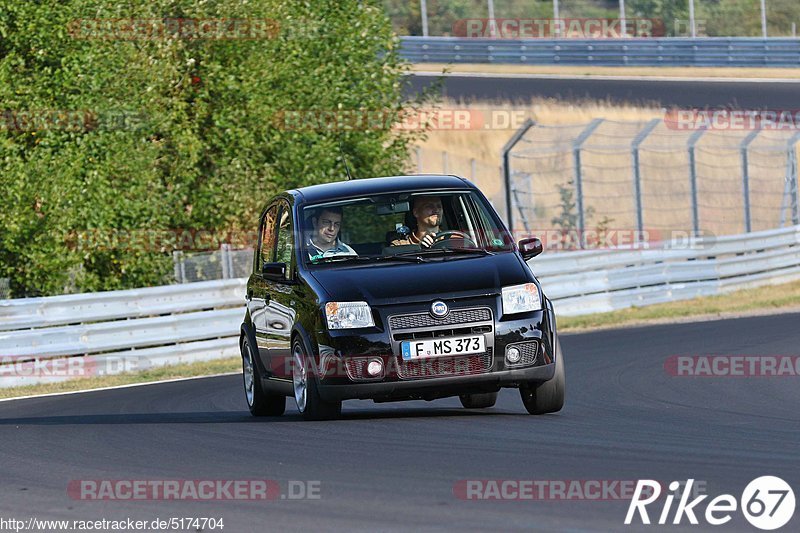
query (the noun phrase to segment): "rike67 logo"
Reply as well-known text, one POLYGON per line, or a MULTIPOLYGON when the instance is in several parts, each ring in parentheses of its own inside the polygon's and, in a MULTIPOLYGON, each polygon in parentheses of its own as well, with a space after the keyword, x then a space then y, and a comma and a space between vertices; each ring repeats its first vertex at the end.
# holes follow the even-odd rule
MULTIPOLYGON (((748 522, 753 526, 762 530, 775 530, 787 524, 792 518, 795 508, 795 495, 790 485, 780 478, 772 476, 763 476, 753 480, 747 485, 738 501, 733 495, 727 494, 718 495, 707 503, 704 514, 700 512, 699 506, 708 496, 703 494, 689 501, 694 480, 690 479, 684 484, 677 481, 670 482, 669 489, 672 493, 667 495, 656 523, 660 525, 668 525, 671 513, 672 517, 671 525, 680 525, 684 515, 691 525, 699 525, 698 514, 707 524, 716 526, 728 523, 739 507, 748 522), (672 505, 677 496, 678 505, 672 514, 672 505), (683 486, 683 492, 677 492, 683 486)), ((661 495, 661 484, 654 480, 638 480, 624 523, 629 526, 637 515, 642 524, 651 525, 651 520, 647 506, 657 501, 661 495)))

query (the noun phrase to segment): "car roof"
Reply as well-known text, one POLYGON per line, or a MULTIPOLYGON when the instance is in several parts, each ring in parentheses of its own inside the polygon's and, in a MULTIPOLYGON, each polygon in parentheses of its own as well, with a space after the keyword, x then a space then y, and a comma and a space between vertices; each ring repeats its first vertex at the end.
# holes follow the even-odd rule
POLYGON ((304 202, 313 203, 363 195, 380 194, 412 190, 451 189, 472 190, 476 187, 465 179, 452 175, 408 175, 406 176, 398 176, 357 179, 309 186, 289 191, 291 193, 300 193, 304 202))

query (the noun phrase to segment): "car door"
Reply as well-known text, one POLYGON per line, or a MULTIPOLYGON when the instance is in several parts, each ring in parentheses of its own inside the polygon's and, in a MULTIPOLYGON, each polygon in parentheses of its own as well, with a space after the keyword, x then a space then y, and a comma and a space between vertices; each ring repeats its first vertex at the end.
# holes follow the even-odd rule
POLYGON ((273 276, 266 279, 267 292, 269 296, 266 308, 266 338, 271 370, 274 377, 291 380, 291 333, 296 314, 295 307, 295 271, 293 217, 289 202, 281 201, 277 219, 276 244, 273 263, 286 265, 282 276, 273 276))
POLYGON ((276 245, 276 234, 279 205, 276 203, 266 209, 260 221, 258 243, 254 257, 253 271, 248 281, 247 294, 247 306, 254 327, 259 359, 261 360, 262 368, 270 369, 267 335, 267 305, 270 298, 267 282, 263 274, 263 266, 273 261, 276 245))

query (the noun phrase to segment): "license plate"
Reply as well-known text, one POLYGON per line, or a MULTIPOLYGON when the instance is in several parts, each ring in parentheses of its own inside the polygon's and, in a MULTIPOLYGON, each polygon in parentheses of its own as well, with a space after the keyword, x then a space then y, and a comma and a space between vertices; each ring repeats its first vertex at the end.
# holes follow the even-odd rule
POLYGON ((402 356, 403 360, 409 360, 433 357, 477 354, 486 352, 485 343, 485 337, 482 335, 475 336, 455 337, 423 340, 419 341, 405 341, 401 343, 402 356))

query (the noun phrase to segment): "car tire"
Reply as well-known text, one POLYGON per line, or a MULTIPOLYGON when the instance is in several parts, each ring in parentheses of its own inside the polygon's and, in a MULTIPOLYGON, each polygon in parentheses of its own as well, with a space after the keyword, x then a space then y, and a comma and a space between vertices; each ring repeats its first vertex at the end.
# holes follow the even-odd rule
POLYGON ((485 408, 493 407, 497 400, 498 392, 492 392, 488 393, 484 393, 460 395, 459 398, 463 407, 468 409, 485 408))
POLYGON ((338 418, 341 413, 342 402, 326 402, 320 396, 315 372, 313 372, 311 357, 309 358, 301 340, 297 338, 293 343, 292 352, 292 380, 295 399, 298 410, 305 420, 332 420, 338 418))
POLYGON ((258 417, 265 416, 280 416, 285 412, 286 400, 285 396, 281 395, 271 395, 266 393, 263 389, 259 372, 258 367, 254 360, 249 340, 245 336, 241 344, 242 357, 243 363, 243 382, 246 401, 251 414, 258 417))
POLYGON ((565 401, 565 380, 564 357, 559 341, 557 339, 556 344, 556 351, 555 374, 550 380, 542 383, 535 383, 525 384, 520 386, 520 394, 524 405, 529 414, 536 415, 557 412, 562 409, 565 401))

